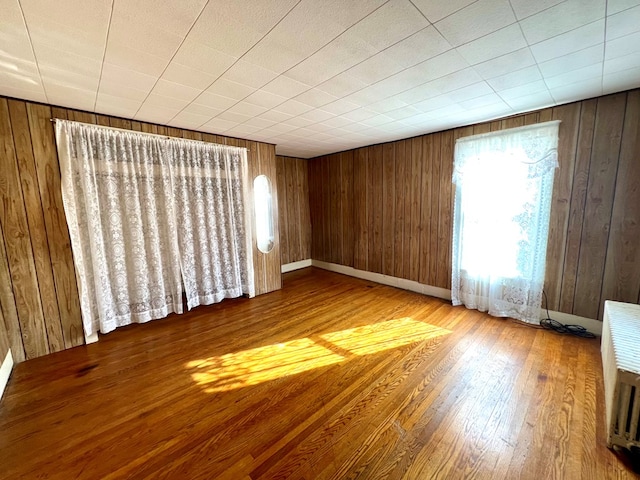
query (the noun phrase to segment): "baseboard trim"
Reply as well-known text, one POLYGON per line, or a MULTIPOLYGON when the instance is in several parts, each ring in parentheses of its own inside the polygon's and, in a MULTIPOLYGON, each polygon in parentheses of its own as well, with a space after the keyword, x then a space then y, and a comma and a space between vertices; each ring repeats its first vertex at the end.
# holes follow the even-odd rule
POLYGON ((94 333, 88 336, 85 333, 85 344, 87 345, 98 342, 99 339, 98 334, 99 333, 95 332, 94 333))
MULTIPOLYGON (((382 274, 365 271, 342 265, 315 260, 310 261, 313 266, 326 270, 374 282, 403 289, 430 296, 451 301, 451 291, 443 288, 432 286, 409 280, 382 274)), ((602 333, 602 322, 592 319, 575 315, 549 310, 551 318, 565 324, 579 325, 582 326, 592 333, 600 336, 602 333)), ((544 309, 541 318, 546 318, 547 314, 544 309)))
POLYGON ((313 264, 311 259, 305 259, 307 260, 303 260, 290 263, 282 265, 281 268, 281 273, 285 273, 304 268, 309 267, 313 264))
POLYGON ((10 348, 6 355, 0 368, 0 399, 2 398, 4 391, 10 377, 14 363, 10 348))

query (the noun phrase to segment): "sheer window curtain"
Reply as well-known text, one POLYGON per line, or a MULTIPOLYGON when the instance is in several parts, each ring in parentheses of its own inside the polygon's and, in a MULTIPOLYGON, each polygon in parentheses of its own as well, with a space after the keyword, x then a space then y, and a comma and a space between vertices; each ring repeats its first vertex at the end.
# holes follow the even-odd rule
POLYGON ((245 294, 254 295, 250 223, 244 205, 248 203, 246 150, 179 139, 173 139, 62 120, 56 120, 56 137, 61 169, 63 201, 68 224, 77 276, 85 335, 89 336, 98 331, 107 333, 120 326, 162 318, 173 312, 182 313, 183 284, 191 307, 245 294))
POLYGON ((546 259, 546 252, 554 172, 557 165, 558 121, 462 138, 456 142, 454 171, 455 197, 453 227, 452 264, 452 303, 483 311, 495 316, 515 318, 530 323, 539 323, 546 259))

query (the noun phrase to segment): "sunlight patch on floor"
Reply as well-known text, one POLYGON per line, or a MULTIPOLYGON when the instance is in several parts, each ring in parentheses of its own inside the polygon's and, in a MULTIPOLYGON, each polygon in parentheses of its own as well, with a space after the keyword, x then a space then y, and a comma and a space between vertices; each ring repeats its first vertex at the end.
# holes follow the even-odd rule
POLYGON ((451 333, 452 331, 408 318, 407 317, 320 335, 315 338, 303 338, 189 362, 185 365, 188 370, 193 370, 192 379, 209 393, 225 391, 258 384, 272 380, 339 363, 346 360, 351 356, 372 354, 409 344, 423 341, 451 333))

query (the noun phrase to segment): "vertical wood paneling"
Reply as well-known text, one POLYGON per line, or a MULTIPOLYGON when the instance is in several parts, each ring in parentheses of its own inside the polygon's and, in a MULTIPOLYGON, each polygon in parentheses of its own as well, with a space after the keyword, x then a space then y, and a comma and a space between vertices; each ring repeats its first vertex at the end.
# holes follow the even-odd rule
POLYGON ((419 226, 420 241, 418 250, 419 264, 419 273, 418 282, 426 284, 429 282, 430 276, 429 272, 432 252, 431 251, 431 230, 432 186, 434 182, 433 173, 433 160, 431 153, 435 135, 421 136, 422 146, 420 161, 421 174, 420 199, 421 212, 419 226))
MULTIPOLYGON (((353 213, 354 219, 354 237, 355 241, 354 254, 354 268, 362 270, 368 270, 368 251, 369 233, 368 211, 370 207, 368 201, 367 185, 368 173, 368 149, 362 148, 354 151, 353 187, 354 191, 353 213)), ((309 180, 311 182, 315 181, 311 176, 309 180)))
POLYGON ((440 195, 441 170, 440 165, 440 150, 442 133, 437 133, 429 136, 431 139, 427 153, 431 169, 430 195, 429 238, 429 265, 426 283, 430 285, 437 285, 437 272, 439 257, 441 254, 438 240, 439 228, 439 210, 441 198, 440 195))
POLYGON ((424 253, 420 250, 421 230, 422 182, 423 146, 423 141, 421 137, 416 137, 411 140, 411 165, 410 190, 411 206, 410 225, 409 248, 409 279, 415 281, 419 281, 420 273, 420 263, 424 253))
POLYGON ((50 253, 44 220, 32 143, 26 106, 24 102, 9 99, 9 111, 20 178, 35 265, 38 290, 42 307, 47 340, 50 352, 62 351, 65 347, 53 276, 50 253))
POLYGON ((342 210, 339 215, 339 221, 342 220, 342 260, 341 264, 348 266, 353 266, 354 246, 353 211, 353 151, 350 151, 341 153, 341 190, 340 190, 342 210))
POLYGON ((592 154, 590 163, 582 238, 581 242, 573 312, 579 315, 591 318, 597 318, 601 293, 612 210, 617 167, 620 149, 621 135, 626 103, 626 94, 618 94, 598 99, 592 154))
POLYGON ((437 237, 438 251, 436 269, 436 277, 435 286, 442 288, 450 289, 451 277, 451 250, 453 191, 452 186, 453 164, 454 134, 453 130, 449 130, 441 133, 441 139, 439 156, 440 163, 439 204, 437 227, 437 237))
POLYGON ((27 107, 34 155, 37 160, 36 165, 45 224, 60 319, 66 348, 84 344, 84 339, 77 285, 69 235, 62 199, 60 174, 53 130, 50 123, 51 111, 47 106, 28 103, 27 107))
POLYGON ((5 327, 4 319, 2 309, 0 309, 0 366, 5 358, 10 348, 9 341, 8 333, 5 327))
MULTIPOLYGON (((639 90, 593 99, 443 132, 355 150, 352 175, 353 199, 351 207, 340 201, 338 209, 330 209, 330 185, 322 187, 324 196, 316 198, 310 190, 310 210, 313 218, 323 217, 328 223, 336 214, 342 218, 341 249, 345 248, 345 214, 353 214, 354 268, 388 274, 443 288, 450 288, 451 266, 451 243, 453 187, 451 183, 455 140, 461 137, 557 119, 561 120, 559 139, 559 168, 555 173, 552 202, 545 285, 551 309, 594 318, 601 317, 602 302, 607 299, 626 301, 640 301, 640 280, 638 244, 640 219, 639 178, 640 135, 638 128, 639 90), (388 158, 393 158, 393 169, 386 163, 388 158)), ((341 153, 321 158, 323 169, 310 167, 309 180, 312 184, 339 181, 344 187, 345 171, 337 177, 330 160, 341 153)), ((318 232, 314 220, 312 250, 318 250, 317 243, 324 244, 324 251, 331 251, 334 238, 328 227, 318 232)), ((309 165, 317 165, 320 159, 312 159, 309 165)))
POLYGON ((284 207, 278 210, 279 223, 280 227, 281 263, 286 264, 291 263, 290 256, 291 249, 289 245, 289 228, 285 227, 288 223, 288 219, 291 218, 291 222, 294 222, 294 219, 290 217, 285 206, 289 204, 288 195, 288 189, 286 188, 287 170, 287 166, 284 157, 276 156, 277 172, 277 182, 281 205, 284 207))
MULTIPOLYGON (((0 308, 2 325, 7 331, 7 339, 15 360, 20 361, 84 343, 84 339, 76 280, 67 226, 61 197, 60 174, 52 118, 68 119, 81 122, 207 141, 217 141, 216 136, 89 113, 15 100, 0 98, 0 167, 4 173, 0 177, 0 308)), ((257 276, 256 290, 261 294, 281 287, 279 239, 272 252, 254 256, 254 262, 261 265, 257 276)), ((250 171, 266 173, 272 179, 275 214, 279 213, 277 175, 274 145, 252 142, 253 149, 249 154, 250 171)), ((247 142, 229 138, 229 144, 246 146, 247 142)), ((276 239, 278 239, 278 219, 275 218, 276 239)), ((309 226, 308 211, 305 219, 309 226)))
POLYGON ((589 170, 596 114, 597 100, 581 101, 581 107, 577 147, 574 167, 569 219, 567 234, 564 265, 559 310, 570 314, 573 310, 581 240, 583 231, 584 211, 586 199, 589 170))
POLYGON ((382 273, 388 275, 394 275, 394 244, 396 224, 397 220, 395 208, 395 155, 393 143, 388 143, 383 145, 383 150, 382 169, 383 173, 382 186, 382 216, 383 220, 382 233, 382 273))
POLYGON ((369 160, 371 168, 369 168, 368 197, 370 225, 369 248, 369 269, 374 272, 378 273, 382 273, 382 255, 383 213, 383 145, 377 145, 372 147, 369 160))
POLYGON ((547 258, 554 260, 548 262, 545 274, 545 290, 549 309, 558 310, 560 301, 564 259, 566 248, 570 209, 571 194, 573 184, 580 112, 580 103, 574 103, 552 109, 553 120, 561 120, 559 128, 558 161, 560 167, 555 171, 547 250, 547 258))
POLYGON ((604 300, 611 299, 633 303, 640 301, 640 156, 640 90, 636 90, 628 94, 625 119, 622 134, 621 147, 610 232, 607 249, 604 283, 600 303, 600 313, 604 307, 604 300))
POLYGON ((283 265, 311 258, 311 227, 309 217, 309 208, 311 197, 308 187, 307 172, 307 160, 289 157, 277 156, 277 176, 279 208, 279 218, 281 261, 283 265))
POLYGON ((13 358, 17 363, 26 360, 26 355, 22 339, 21 330, 13 289, 13 285, 5 246, 6 242, 2 226, 2 222, 0 222, 0 308, 3 318, 3 326, 7 333, 7 339, 12 351, 13 358))
POLYGON ((327 220, 330 227, 330 248, 329 261, 335 263, 341 263, 342 259, 342 254, 343 238, 341 212, 343 212, 342 199, 340 194, 341 182, 341 155, 334 155, 325 158, 325 162, 327 170, 327 181, 330 209, 330 214, 327 220))
POLYGON ((0 183, 0 198, 2 198, 2 207, 0 211, 0 220, 3 230, 9 268, 26 359, 34 358, 50 352, 38 286, 35 262, 32 249, 19 171, 10 119, 7 99, 0 99, 0 168, 3 173, 3 179, 0 183))
POLYGON ((407 156, 407 145, 411 145, 406 141, 394 142, 394 156, 395 170, 394 175, 395 179, 394 192, 395 193, 394 200, 395 220, 396 224, 393 234, 394 260, 394 270, 392 275, 399 278, 404 278, 405 255, 405 246, 404 241, 406 228, 405 201, 409 197, 406 193, 406 188, 408 184, 408 178, 406 175, 406 169, 407 159, 410 159, 410 150, 407 156))

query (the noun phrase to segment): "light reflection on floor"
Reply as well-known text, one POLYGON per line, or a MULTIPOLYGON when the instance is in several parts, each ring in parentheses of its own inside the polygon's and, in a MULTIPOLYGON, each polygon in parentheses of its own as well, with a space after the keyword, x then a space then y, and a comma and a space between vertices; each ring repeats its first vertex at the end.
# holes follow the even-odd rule
POLYGON ((373 354, 386 350, 434 338, 451 333, 449 330, 408 318, 401 318, 378 323, 320 335, 316 337, 304 338, 204 359, 192 361, 186 364, 186 368, 192 371, 192 379, 209 393, 225 391, 256 384, 342 362, 353 356, 373 354))

